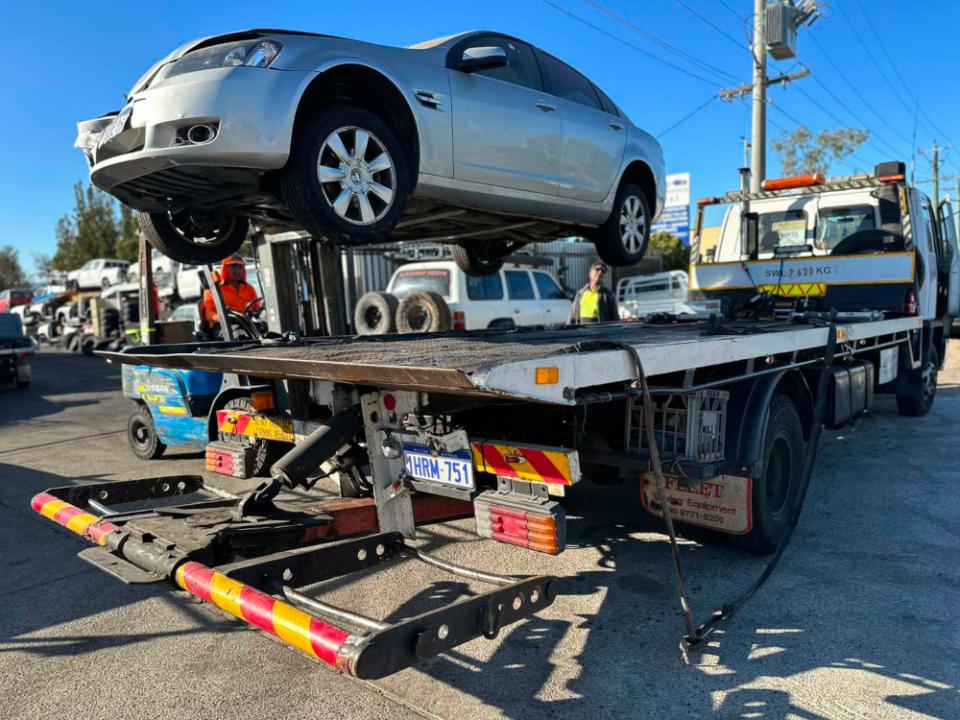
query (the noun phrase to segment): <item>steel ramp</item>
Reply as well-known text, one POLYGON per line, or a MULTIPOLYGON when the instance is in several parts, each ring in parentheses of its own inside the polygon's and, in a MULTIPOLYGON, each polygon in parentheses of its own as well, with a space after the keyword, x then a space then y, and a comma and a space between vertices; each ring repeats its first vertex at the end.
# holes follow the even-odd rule
MULTIPOLYGON (((82 558, 125 583, 168 582, 342 673, 365 679, 379 679, 478 637, 494 638, 503 626, 519 621, 551 605, 555 597, 555 578, 548 576, 521 578, 482 572, 445 561, 406 544, 400 533, 376 533, 376 510, 372 500, 332 500, 285 509, 280 502, 270 513, 253 516, 237 513, 241 500, 211 495, 198 475, 56 487, 33 497, 33 510, 98 546, 79 553, 82 558), (302 587, 406 560, 417 561, 462 578, 491 585, 493 589, 391 624, 303 595, 302 587), (190 501, 178 505, 144 506, 149 502, 169 503, 177 498, 190 501), (373 533, 334 543, 332 538, 373 533)), ((418 525, 471 515, 468 502, 431 496, 414 499, 418 525)))

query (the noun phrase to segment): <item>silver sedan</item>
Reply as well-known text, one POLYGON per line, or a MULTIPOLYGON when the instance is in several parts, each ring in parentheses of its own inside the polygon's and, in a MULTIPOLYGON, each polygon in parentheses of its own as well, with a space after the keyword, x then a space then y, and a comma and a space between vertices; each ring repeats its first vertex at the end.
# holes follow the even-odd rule
POLYGON ((442 38, 406 48, 395 48, 330 36, 273 30, 254 30, 201 39, 183 46, 153 66, 136 84, 120 111, 80 123, 77 144, 87 155, 93 183, 138 211, 140 226, 154 247, 182 263, 212 262, 236 250, 252 222, 267 230, 300 227, 316 237, 345 244, 414 240, 453 244, 456 261, 470 274, 493 273, 509 253, 526 243, 579 234, 594 240, 599 256, 612 265, 637 263, 647 250, 651 223, 661 209, 664 189, 662 152, 656 139, 639 128, 589 79, 553 56, 515 38, 492 32, 471 32, 442 38))

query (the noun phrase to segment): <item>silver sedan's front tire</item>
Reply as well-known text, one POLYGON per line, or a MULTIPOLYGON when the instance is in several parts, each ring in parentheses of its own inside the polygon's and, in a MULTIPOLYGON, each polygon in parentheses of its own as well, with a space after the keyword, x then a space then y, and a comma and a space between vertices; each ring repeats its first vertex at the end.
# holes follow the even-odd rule
POLYGON ((626 182, 618 192, 613 209, 607 221, 592 233, 591 238, 601 259, 612 266, 629 266, 640 262, 645 255, 649 244, 651 215, 648 201, 644 192, 639 186, 626 182))
POLYGON ((345 106, 331 106, 320 110, 298 130, 288 164, 281 178, 283 197, 296 220, 312 235, 346 243, 375 241, 392 230, 403 214, 410 184, 404 152, 393 131, 375 115, 361 108, 345 106))

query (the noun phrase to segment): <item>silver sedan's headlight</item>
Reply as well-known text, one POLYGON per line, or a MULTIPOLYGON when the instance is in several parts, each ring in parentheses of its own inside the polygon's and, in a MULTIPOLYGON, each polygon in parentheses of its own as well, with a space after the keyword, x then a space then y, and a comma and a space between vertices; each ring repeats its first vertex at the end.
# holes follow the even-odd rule
POLYGON ((271 40, 247 41, 221 44, 188 53, 175 62, 166 75, 167 78, 191 72, 222 67, 241 66, 267 68, 282 50, 282 44, 271 40))

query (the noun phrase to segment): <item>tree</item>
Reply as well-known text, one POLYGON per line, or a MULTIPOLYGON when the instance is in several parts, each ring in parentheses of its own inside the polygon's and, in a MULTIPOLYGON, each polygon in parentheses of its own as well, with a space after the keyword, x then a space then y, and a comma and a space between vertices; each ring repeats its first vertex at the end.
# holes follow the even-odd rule
POLYGON ((75 196, 75 207, 72 213, 62 216, 55 227, 57 248, 49 266, 57 270, 70 270, 79 267, 89 260, 100 257, 106 257, 135 260, 138 254, 138 239, 135 214, 128 208, 121 205, 119 219, 116 213, 116 203, 110 196, 91 185, 85 188, 80 182, 74 186, 75 196))
POLYGON ((689 266, 690 254, 690 247, 681 242, 677 237, 666 231, 658 231, 651 236, 649 244, 650 255, 658 255, 661 259, 661 271, 678 270, 687 270, 689 266))
POLYGON ((0 247, 0 290, 25 286, 27 283, 27 278, 20 264, 18 251, 12 246, 8 245, 0 247))
POLYGON ((784 132, 779 139, 773 141, 772 145, 780 156, 783 176, 788 176, 818 172, 827 173, 831 162, 844 159, 857 150, 869 138, 869 130, 853 128, 841 128, 834 130, 823 130, 815 136, 806 126, 800 125, 791 132, 784 132))
POLYGON ((120 203, 120 215, 118 223, 118 236, 115 254, 116 258, 135 262, 139 256, 139 227, 137 222, 136 215, 132 209, 120 203))

